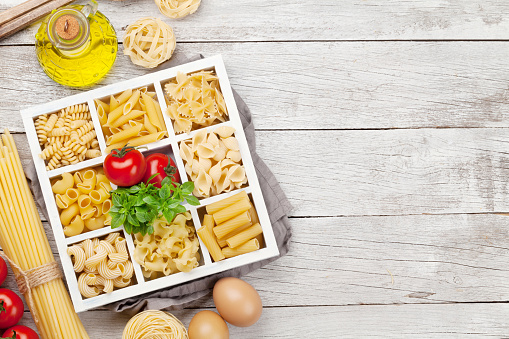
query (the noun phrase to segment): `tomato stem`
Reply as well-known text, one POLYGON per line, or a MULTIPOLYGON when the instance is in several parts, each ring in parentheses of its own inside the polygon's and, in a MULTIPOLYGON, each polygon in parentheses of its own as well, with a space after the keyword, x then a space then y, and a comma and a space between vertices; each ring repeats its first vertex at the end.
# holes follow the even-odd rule
POLYGON ((113 149, 111 153, 113 157, 122 158, 128 153, 131 151, 136 150, 136 148, 132 146, 128 146, 128 144, 127 144, 121 149, 113 149))
POLYGON ((5 312, 6 312, 6 310, 4 306, 4 300, 1 300, 0 303, 0 313, 5 312))
POLYGON ((169 159, 168 164, 164 169, 164 170, 167 175, 167 176, 171 177, 175 174, 177 170, 175 166, 172 166, 170 161, 169 159))

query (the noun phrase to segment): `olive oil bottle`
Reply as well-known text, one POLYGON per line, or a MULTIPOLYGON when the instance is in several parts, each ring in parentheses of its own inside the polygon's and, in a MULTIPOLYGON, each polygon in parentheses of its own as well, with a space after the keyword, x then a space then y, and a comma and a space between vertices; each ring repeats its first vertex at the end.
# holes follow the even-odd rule
POLYGON ((97 4, 96 0, 92 0, 86 5, 76 5, 66 6, 55 10, 45 18, 36 35, 36 52, 40 65, 48 76, 58 83, 72 87, 87 87, 96 83, 106 75, 115 62, 118 47, 116 33, 109 21, 101 12, 97 11, 97 4))

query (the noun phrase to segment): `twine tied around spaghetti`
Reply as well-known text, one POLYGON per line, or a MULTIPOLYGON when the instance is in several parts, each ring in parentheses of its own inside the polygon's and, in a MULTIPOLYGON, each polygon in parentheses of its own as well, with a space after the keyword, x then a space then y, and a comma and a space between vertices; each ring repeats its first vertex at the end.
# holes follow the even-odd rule
POLYGON ((44 284, 56 279, 63 278, 62 274, 56 261, 51 262, 25 271, 12 260, 0 249, 0 256, 7 260, 12 267, 16 269, 15 274, 15 279, 19 289, 20 293, 24 295, 28 293, 27 301, 32 312, 34 321, 37 325, 39 321, 31 290, 36 287, 44 284))

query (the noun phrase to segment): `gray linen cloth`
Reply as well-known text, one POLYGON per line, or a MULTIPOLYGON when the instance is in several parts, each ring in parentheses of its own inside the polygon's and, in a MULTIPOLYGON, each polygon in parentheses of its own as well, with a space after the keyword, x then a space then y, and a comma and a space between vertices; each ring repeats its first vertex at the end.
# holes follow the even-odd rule
MULTIPOLYGON (((250 110, 234 89, 233 92, 248 143, 250 147, 251 154, 272 225, 280 253, 279 257, 269 259, 216 274, 139 296, 126 299, 110 305, 111 309, 117 312, 124 312, 130 314, 134 314, 147 309, 156 310, 166 310, 179 309, 209 293, 217 280, 223 277, 240 277, 269 263, 286 254, 288 251, 291 234, 291 228, 287 215, 291 209, 291 205, 272 172, 256 153, 255 131, 250 110)), ((31 187, 37 202, 40 206, 44 215, 48 218, 41 190, 33 162, 31 166, 25 169, 26 174, 31 183, 31 187)), ((175 55, 171 60, 158 68, 162 69, 203 58, 200 54, 190 59, 180 55, 175 55)))

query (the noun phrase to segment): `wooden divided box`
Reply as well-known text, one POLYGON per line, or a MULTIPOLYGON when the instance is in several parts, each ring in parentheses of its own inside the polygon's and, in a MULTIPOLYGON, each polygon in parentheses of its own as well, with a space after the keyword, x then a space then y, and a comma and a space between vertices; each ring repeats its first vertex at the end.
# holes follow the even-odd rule
MULTIPOLYGON (((244 132, 221 55, 215 56, 153 73, 22 110, 22 116, 31 150, 69 290, 76 311, 80 312, 131 297, 169 287, 276 256, 279 252, 244 132), (112 148, 121 147, 126 140, 115 136, 117 132, 132 135, 131 142, 138 146, 144 146, 140 151, 146 155, 156 152, 167 154, 174 160, 182 183, 192 180, 206 189, 195 192, 200 202, 199 206, 183 205, 190 214, 186 227, 193 228, 194 242, 199 244, 197 260, 189 271, 173 271, 169 269, 164 274, 153 274, 135 260, 136 238, 121 227, 112 229, 108 211, 111 206, 104 195, 116 187, 104 179, 102 168, 105 157, 112 148), (261 226, 263 233, 257 236, 257 250, 215 261, 196 231, 201 228, 208 206, 238 194, 244 191, 251 203, 251 211, 255 210, 257 227, 261 226), (179 76, 195 74, 203 70, 217 78, 210 86, 202 76, 203 90, 216 93, 215 102, 227 112, 218 120, 211 119, 204 125, 177 120, 167 111, 178 107, 180 116, 185 117, 186 104, 171 108, 172 102, 166 84, 175 83, 170 86, 174 91, 178 84, 179 76), (79 258, 70 256, 69 248, 91 251, 102 240, 111 244, 111 252, 116 247, 119 255, 104 263, 104 271, 120 270, 123 275, 116 277, 114 288, 106 287, 106 282, 97 282, 92 270, 77 262, 79 258), (109 105, 115 100, 121 104, 132 90, 141 95, 147 104, 130 114, 134 121, 125 115, 137 109, 123 109, 109 105), (207 159, 210 144, 194 145, 205 138, 212 143, 220 139, 224 152, 216 159, 207 159), (124 128, 118 124, 105 126, 106 119, 117 108, 115 115, 123 118, 124 128), (54 126, 56 117, 73 116, 63 125, 54 126), (220 164, 223 172, 211 173, 213 163, 220 164), (85 186, 86 176, 94 177, 92 186, 85 186), (210 135, 215 131, 223 134, 234 130, 232 135, 210 135), (193 160, 190 154, 198 149, 199 156, 193 160), (123 245, 128 256, 120 260, 123 245), (152 120, 155 111, 158 115, 159 125, 152 120), (233 182, 233 177, 243 177, 242 181, 233 182), (231 180, 229 186, 225 184, 225 175, 231 180), (209 177, 200 172, 200 168, 209 173, 209 177), (68 179, 72 181, 69 185, 63 183, 68 179), (216 186, 210 190, 210 181, 216 186), (223 95, 217 98, 217 90, 223 95)), ((201 114, 209 102, 201 98, 194 109, 201 114)), ((192 101, 196 91, 186 90, 182 96, 192 101)), ((197 79, 195 87, 200 85, 197 79)))

